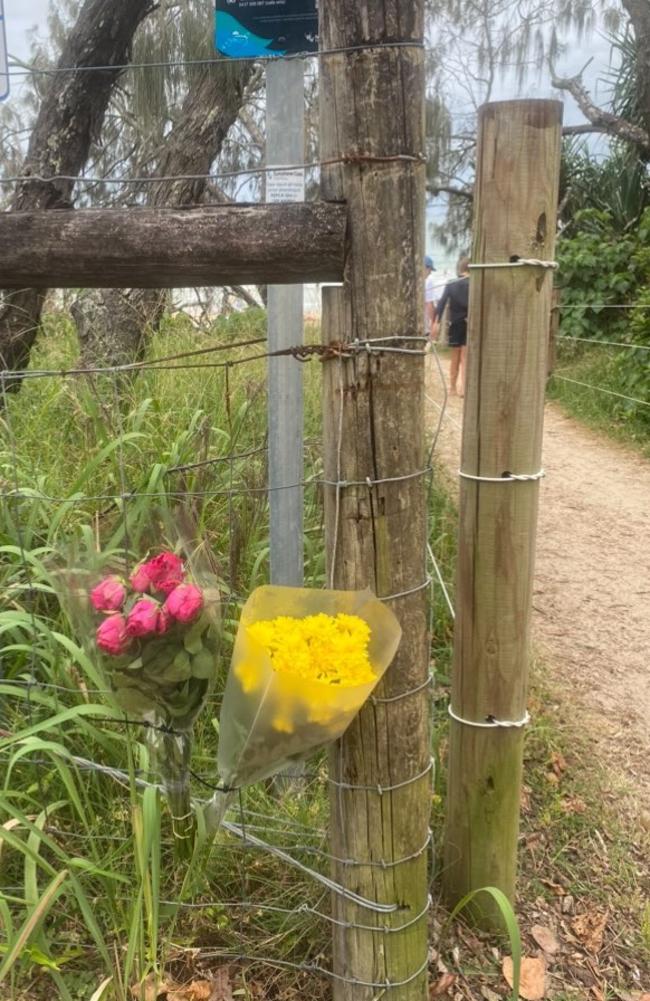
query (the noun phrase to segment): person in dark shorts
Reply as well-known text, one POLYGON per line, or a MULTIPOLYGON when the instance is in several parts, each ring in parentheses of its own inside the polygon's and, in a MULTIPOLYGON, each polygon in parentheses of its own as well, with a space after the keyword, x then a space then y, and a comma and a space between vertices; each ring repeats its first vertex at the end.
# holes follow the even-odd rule
POLYGON ((449 319, 448 342, 452 352, 450 371, 450 394, 464 396, 466 342, 467 340, 467 321, 469 294, 469 257, 460 257, 457 267, 458 278, 446 285, 442 296, 437 305, 433 336, 434 340, 439 339, 440 323, 446 308, 449 307, 449 319))

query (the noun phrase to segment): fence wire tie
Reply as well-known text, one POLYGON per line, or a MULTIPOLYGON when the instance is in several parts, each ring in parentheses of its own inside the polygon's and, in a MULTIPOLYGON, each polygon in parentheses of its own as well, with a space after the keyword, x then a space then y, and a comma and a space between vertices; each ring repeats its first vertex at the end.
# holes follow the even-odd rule
POLYGON ((396 981, 392 981, 388 978, 382 982, 373 982, 347 977, 337 974, 332 971, 326 971, 317 965, 313 964, 305 964, 305 969, 315 973, 320 973, 330 977, 334 980, 354 986, 364 987, 375 990, 389 990, 408 986, 424 974, 428 969, 429 962, 428 957, 423 964, 410 976, 402 980, 396 981))
POLYGON ((239 825, 223 820, 222 827, 244 841, 244 842, 262 850, 284 861, 319 882, 329 890, 356 905, 378 913, 386 914, 393 913, 400 909, 399 904, 385 904, 374 901, 357 894, 313 869, 303 864, 281 849, 262 840, 244 829, 239 825))
POLYGON ((417 694, 433 685, 435 679, 433 673, 430 673, 426 680, 419 685, 396 695, 387 697, 382 697, 371 695, 369 701, 373 704, 390 704, 417 694))
POLYGON ((375 792, 380 796, 399 789, 404 788, 420 780, 429 774, 434 769, 434 759, 431 758, 426 768, 417 774, 399 783, 386 786, 379 784, 374 785, 352 784, 333 779, 330 776, 327 781, 338 788, 354 791, 366 791, 375 792))
POLYGON ((431 586, 433 582, 433 578, 428 575, 424 582, 408 590, 385 596, 377 596, 379 600, 387 602, 409 596, 425 589, 431 586))
POLYGON ((485 270, 520 267, 533 267, 550 270, 555 270, 559 267, 558 262, 529 258, 520 258, 513 254, 513 258, 507 262, 494 262, 474 263, 469 265, 470 270, 485 270))
POLYGON ((485 717, 484 721, 478 721, 468 720, 458 715, 449 704, 448 709, 448 713, 451 718, 458 723, 472 727, 486 729, 502 728, 505 729, 520 729, 528 725, 531 721, 531 717, 528 710, 523 718, 517 721, 505 720, 499 720, 490 714, 485 717))
POLYGON ((509 472, 505 472, 499 477, 493 477, 477 475, 472 474, 459 470, 458 474, 461 478, 477 482, 498 483, 521 482, 532 482, 540 480, 546 476, 545 470, 543 469, 535 473, 527 474, 516 474, 509 472))
POLYGON ((352 930, 361 930, 379 934, 391 935, 407 930, 426 918, 433 904, 433 898, 429 894, 425 907, 411 919, 403 924, 395 927, 377 926, 345 921, 335 918, 316 909, 305 903, 296 908, 296 913, 309 914, 324 920, 338 927, 352 930))

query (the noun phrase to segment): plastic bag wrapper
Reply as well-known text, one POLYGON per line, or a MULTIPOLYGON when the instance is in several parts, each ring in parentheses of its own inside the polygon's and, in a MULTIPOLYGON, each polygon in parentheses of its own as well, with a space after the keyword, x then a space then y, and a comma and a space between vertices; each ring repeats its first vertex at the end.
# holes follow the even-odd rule
POLYGON ((70 620, 79 641, 97 668, 109 700, 122 710, 129 721, 138 721, 146 726, 145 736, 169 804, 177 852, 182 857, 189 857, 193 844, 194 821, 190 798, 190 766, 193 725, 204 706, 216 679, 221 641, 220 594, 217 577, 191 555, 184 558, 183 583, 192 585, 202 592, 201 612, 185 623, 168 615, 164 632, 132 637, 126 649, 109 654, 97 645, 97 628, 117 613, 127 619, 136 602, 155 597, 162 610, 166 596, 152 585, 148 593, 133 591, 124 559, 94 552, 85 560, 77 557, 71 566, 54 574, 53 579, 62 605, 70 620), (122 606, 113 613, 97 611, 91 600, 93 589, 107 578, 120 581, 126 593, 122 606))
POLYGON ((218 763, 220 783, 224 791, 215 795, 206 813, 208 827, 213 830, 221 824, 232 791, 275 774, 312 751, 338 739, 348 727, 392 662, 401 638, 401 628, 392 611, 368 590, 357 591, 314 590, 265 585, 255 590, 243 608, 220 715, 218 763), (329 616, 347 614, 364 620, 370 628, 368 656, 374 677, 364 684, 349 686, 318 681, 274 670, 269 652, 248 631, 252 624, 284 617, 299 619, 324 613, 329 616))

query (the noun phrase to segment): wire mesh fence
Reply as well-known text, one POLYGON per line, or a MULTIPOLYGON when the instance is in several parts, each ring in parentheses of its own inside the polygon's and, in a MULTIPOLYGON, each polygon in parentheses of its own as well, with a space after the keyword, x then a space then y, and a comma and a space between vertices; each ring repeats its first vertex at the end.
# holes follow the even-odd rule
MULTIPOLYGON (((53 871, 76 872, 64 913, 44 923, 38 946, 53 962, 65 952, 67 968, 115 966, 112 955, 125 955, 124 976, 137 979, 132 937, 150 958, 163 942, 180 973, 223 960, 268 981, 273 970, 326 983, 336 976, 328 964, 332 928, 339 921, 329 912, 329 894, 341 892, 328 876, 333 861, 346 867, 405 865, 415 855, 370 861, 333 855, 328 845, 328 791, 333 785, 322 756, 281 778, 239 791, 221 835, 194 875, 179 873, 173 861, 174 839, 160 792, 162 778, 148 752, 144 724, 111 709, 110 692, 89 662, 80 639, 64 625, 48 572, 69 538, 82 533, 97 547, 118 547, 133 566, 156 541, 152 525, 160 508, 189 513, 216 562, 223 602, 224 649, 218 684, 197 724, 191 775, 194 802, 200 806, 220 784, 216 768, 217 723, 229 654, 241 605, 251 589, 266 580, 268 571, 268 482, 266 430, 266 362, 262 336, 235 337, 224 344, 222 330, 204 333, 207 346, 187 348, 196 331, 171 330, 154 345, 156 356, 135 365, 81 369, 74 366, 74 339, 64 323, 53 337, 44 339, 29 370, 2 374, 5 434, 0 467, 3 545, 2 670, 0 676, 0 751, 4 775, 0 823, 14 831, 6 845, 0 900, 14 919, 44 894, 53 871), (158 824, 161 833, 144 850, 139 823, 147 809, 149 826, 158 824), (21 394, 7 392, 8 380, 21 378, 21 394), (34 845, 37 861, 23 851, 24 843, 34 845), (197 952, 182 942, 205 943, 197 952)), ((382 479, 351 483, 324 479, 321 453, 320 376, 324 364, 339 364, 357 354, 424 354, 423 338, 413 336, 325 349, 314 342, 286 353, 304 372, 308 399, 305 456, 305 506, 306 582, 315 587, 326 585, 322 503, 324 489, 376 488, 382 479)), ((359 927, 397 935, 400 925, 382 926, 382 914, 396 909, 361 897, 359 927)), ((396 479, 431 479, 431 456, 426 466, 396 479)), ((386 796, 397 786, 368 787, 368 794, 386 796)), ((432 762, 407 783, 430 779, 432 762)), ((431 589, 429 572, 412 589, 431 589)), ((430 835, 416 855, 430 855, 430 835)), ((377 701, 409 698, 409 690, 377 701)), ((428 910, 403 922, 426 921, 428 910)), ((395 601, 412 591, 383 597, 395 601)))

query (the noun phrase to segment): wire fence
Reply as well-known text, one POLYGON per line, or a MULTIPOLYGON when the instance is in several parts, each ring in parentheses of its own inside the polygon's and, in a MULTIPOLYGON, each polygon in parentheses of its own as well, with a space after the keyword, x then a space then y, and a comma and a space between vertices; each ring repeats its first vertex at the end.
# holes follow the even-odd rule
MULTIPOLYGON (((143 721, 108 712, 111 692, 88 674, 79 637, 66 636, 43 567, 62 541, 86 525, 99 545, 106 537, 134 555, 154 505, 183 503, 202 524, 219 563, 226 645, 230 644, 246 591, 265 580, 268 554, 265 364, 278 353, 304 368, 310 386, 317 388, 324 364, 342 365, 359 357, 423 356, 427 341, 415 334, 325 347, 313 343, 281 352, 255 351, 266 339, 254 336, 188 350, 172 350, 139 364, 80 368, 63 361, 0 373, 5 431, 0 467, 0 504, 6 545, 0 629, 4 640, 0 664, 0 756, 5 774, 2 813, 16 831, 39 831, 45 852, 62 860, 85 859, 89 883, 102 882, 95 872, 110 867, 118 876, 132 873, 134 840, 128 790, 161 789, 163 778, 147 755, 143 721), (65 446, 60 449, 41 419, 50 413, 65 446), (7 392, 14 379, 24 382, 19 396, 7 392), (91 799, 101 803, 101 810, 90 810, 91 799)), ((333 854, 327 840, 327 790, 334 785, 382 798, 413 783, 430 782, 433 763, 393 784, 359 787, 335 781, 319 757, 307 767, 284 774, 289 791, 272 783, 239 791, 202 884, 189 895, 181 894, 170 863, 175 841, 164 817, 160 851, 173 873, 161 883, 160 907, 188 917, 213 943, 201 959, 345 981, 327 964, 332 927, 351 927, 393 936, 427 918, 430 907, 398 924, 381 922, 399 906, 357 896, 331 880, 331 866, 395 868, 430 854, 431 838, 403 857, 367 860, 333 854), (361 917, 349 924, 328 911, 332 892, 353 900, 361 917)), ((327 584, 321 544, 323 490, 385 490, 406 480, 431 481, 436 434, 425 467, 392 477, 349 481, 323 477, 318 420, 305 448, 306 539, 314 538, 306 580, 314 587, 327 584)), ((218 716, 225 677, 224 671, 197 725, 196 754, 191 773, 196 807, 220 786, 216 766, 217 735, 213 723, 218 716)), ((40 880, 27 889, 14 860, 5 870, 0 899, 14 907, 30 900, 40 880)), ((131 897, 110 891, 97 906, 97 922, 113 927, 116 913, 128 913, 131 897)), ((391 603, 432 586, 432 577, 442 578, 431 549, 428 572, 398 593, 380 596, 391 603)), ((86 962, 98 954, 97 942, 77 917, 71 938, 86 962)), ((433 684, 430 677, 416 688, 373 697, 378 705, 412 697, 433 684)), ((380 991, 402 986, 422 976, 421 968, 398 982, 348 981, 380 991)), ((53 932, 47 946, 55 949, 58 939, 53 932)))

